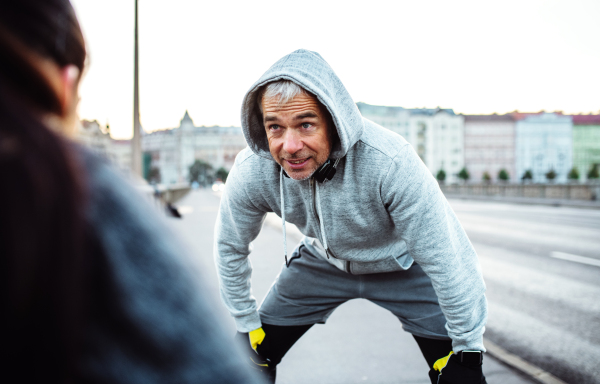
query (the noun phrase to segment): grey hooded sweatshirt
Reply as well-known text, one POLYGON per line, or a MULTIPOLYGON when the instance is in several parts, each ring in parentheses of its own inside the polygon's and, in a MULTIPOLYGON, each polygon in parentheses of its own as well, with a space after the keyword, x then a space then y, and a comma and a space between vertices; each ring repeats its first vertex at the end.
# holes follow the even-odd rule
POLYGON ((321 257, 348 273, 378 273, 408 269, 415 260, 431 279, 447 322, 446 327, 455 351, 466 350, 484 350, 482 338, 487 317, 485 287, 476 253, 434 178, 410 145, 400 136, 362 117, 352 98, 327 62, 317 53, 305 50, 298 50, 280 59, 251 87, 244 99, 242 109, 242 128, 249 147, 239 153, 227 180, 215 229, 215 256, 223 301, 236 321, 238 331, 248 332, 261 326, 257 305, 250 288, 251 265, 249 260, 250 244, 258 235, 266 214, 271 211, 289 223, 294 223, 305 236, 303 242, 320 250, 321 257), (291 80, 314 95, 330 112, 339 138, 333 148, 329 158, 339 160, 335 177, 328 182, 319 183, 313 179, 298 181, 285 177, 280 166, 271 156, 261 115, 256 103, 258 91, 263 85, 281 79, 291 80))

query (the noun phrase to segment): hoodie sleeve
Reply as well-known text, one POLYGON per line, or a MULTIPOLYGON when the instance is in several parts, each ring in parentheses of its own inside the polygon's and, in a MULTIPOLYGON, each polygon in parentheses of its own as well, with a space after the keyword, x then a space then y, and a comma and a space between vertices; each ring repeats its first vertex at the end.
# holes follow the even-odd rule
POLYGON ((446 327, 449 335, 453 341, 453 351, 470 350, 484 350, 482 338, 487 318, 487 303, 484 293, 486 289, 477 256, 465 232, 441 191, 436 181, 409 144, 405 145, 393 159, 382 187, 382 198, 391 217, 406 243, 410 254, 431 279, 442 310, 447 320, 446 327))
POLYGON ((214 254, 220 286, 221 297, 228 310, 235 320, 238 331, 243 332, 248 332, 261 327, 256 300, 251 294, 250 280, 252 267, 248 257, 251 250, 250 243, 258 236, 267 211, 263 208, 256 207, 246 192, 247 184, 240 169, 241 164, 237 160, 227 179, 225 191, 222 196, 215 229, 215 237, 214 254))

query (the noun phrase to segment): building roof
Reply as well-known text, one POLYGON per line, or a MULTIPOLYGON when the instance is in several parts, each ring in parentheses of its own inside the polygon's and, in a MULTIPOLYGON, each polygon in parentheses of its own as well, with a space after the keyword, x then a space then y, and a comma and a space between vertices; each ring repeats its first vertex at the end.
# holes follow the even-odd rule
POLYGON ((522 120, 527 118, 531 116, 554 115, 559 116, 566 116, 568 115, 564 115, 562 111, 557 111, 549 112, 542 110, 543 111, 535 112, 522 112, 516 111, 509 113, 509 114, 513 116, 515 120, 522 120))
POLYGON ((481 122, 486 121, 484 122, 495 121, 504 121, 511 122, 515 120, 514 116, 510 114, 499 115, 497 114, 492 114, 490 115, 464 115, 465 121, 466 122, 481 122))
POLYGON ((441 112, 445 112, 451 115, 455 115, 453 109, 444 109, 439 107, 435 108, 417 108, 409 109, 398 106, 387 106, 373 105, 362 102, 357 102, 356 104, 360 111, 362 112, 372 113, 383 116, 392 116, 404 111, 408 111, 412 115, 425 115, 432 116, 436 114, 441 112))
POLYGON ((183 125, 184 122, 189 122, 193 127, 193 121, 189 115, 188 110, 186 110, 184 116, 181 121, 180 124, 181 125, 183 125))
POLYGON ((408 109, 412 115, 425 115, 432 116, 438 113, 443 112, 447 113, 451 115, 455 115, 453 109, 446 109, 438 107, 432 109, 426 108, 422 108, 408 109))
POLYGON ((574 125, 600 125, 600 115, 572 115, 574 125))

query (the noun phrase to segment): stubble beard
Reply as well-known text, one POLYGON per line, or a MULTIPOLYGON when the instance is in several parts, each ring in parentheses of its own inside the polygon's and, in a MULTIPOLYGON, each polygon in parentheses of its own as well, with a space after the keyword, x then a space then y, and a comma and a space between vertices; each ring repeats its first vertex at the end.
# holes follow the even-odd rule
MULTIPOLYGON (((316 162, 316 158, 311 156, 314 160, 315 159, 316 164, 305 176, 298 178, 294 177, 294 172, 286 172, 290 178, 296 181, 302 181, 310 179, 314 174, 326 161, 326 160, 322 162, 316 162)), ((300 156, 292 156, 292 157, 284 159, 281 161, 283 162, 287 160, 292 160, 296 158, 303 158, 300 156)))

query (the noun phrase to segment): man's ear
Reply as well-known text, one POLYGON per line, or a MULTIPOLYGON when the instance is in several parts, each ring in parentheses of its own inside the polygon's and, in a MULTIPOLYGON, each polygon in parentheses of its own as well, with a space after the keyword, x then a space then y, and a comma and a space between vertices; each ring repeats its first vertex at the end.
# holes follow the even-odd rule
POLYGON ((76 65, 67 65, 60 70, 60 85, 59 96, 63 118, 71 113, 73 108, 76 103, 79 96, 77 91, 80 72, 76 65))

